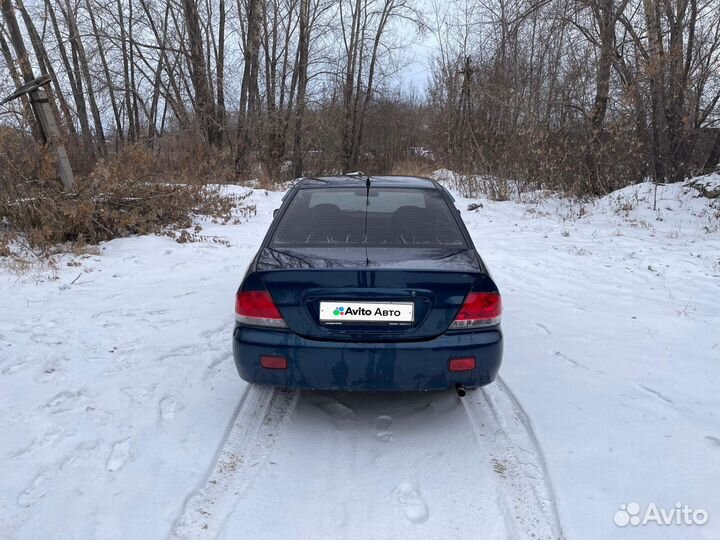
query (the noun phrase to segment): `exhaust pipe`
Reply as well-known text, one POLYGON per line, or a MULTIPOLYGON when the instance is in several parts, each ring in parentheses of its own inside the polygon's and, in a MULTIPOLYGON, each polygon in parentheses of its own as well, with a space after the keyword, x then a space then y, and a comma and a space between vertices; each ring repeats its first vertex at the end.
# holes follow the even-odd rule
POLYGON ((455 385, 455 389, 459 397, 464 397, 466 394, 466 390, 463 384, 457 384, 455 385))

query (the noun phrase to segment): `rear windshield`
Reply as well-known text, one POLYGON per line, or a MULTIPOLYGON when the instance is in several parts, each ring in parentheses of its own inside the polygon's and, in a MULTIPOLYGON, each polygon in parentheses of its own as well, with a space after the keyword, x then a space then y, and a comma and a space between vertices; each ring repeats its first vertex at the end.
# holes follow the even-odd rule
POLYGON ((366 188, 314 188, 300 189, 289 204, 271 240, 271 247, 301 246, 317 246, 416 247, 431 247, 444 246, 458 248, 466 248, 462 233, 447 203, 435 189, 379 188, 370 188, 369 197, 366 188))

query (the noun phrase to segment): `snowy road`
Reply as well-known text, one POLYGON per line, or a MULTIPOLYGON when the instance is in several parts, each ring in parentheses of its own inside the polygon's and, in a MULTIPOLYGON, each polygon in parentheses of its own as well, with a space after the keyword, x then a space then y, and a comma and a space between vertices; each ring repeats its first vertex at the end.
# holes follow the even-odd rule
POLYGON ((204 221, 202 234, 228 239, 230 246, 209 242, 178 244, 166 237, 129 238, 106 243, 100 255, 63 258, 56 272, 37 270, 22 277, 0 269, 0 539, 132 540, 217 537, 222 538, 518 538, 563 536, 569 539, 720 539, 720 394, 720 233, 713 227, 707 200, 697 200, 691 188, 662 187, 658 212, 648 211, 648 192, 641 186, 584 208, 554 199, 526 204, 483 202, 483 208, 465 213, 468 200, 457 201, 478 248, 490 266, 504 296, 506 348, 501 381, 460 401, 454 393, 401 394, 292 393, 249 388, 236 376, 229 346, 234 292, 282 194, 257 191, 250 198, 259 211, 244 224, 223 226, 204 221), (705 525, 647 525, 619 527, 612 520, 621 505, 633 502, 670 509, 678 502, 706 510, 711 517, 705 525))
POLYGON ((367 538, 367 523, 371 523, 379 538, 475 537, 479 526, 483 538, 550 539, 562 536, 544 469, 542 456, 525 417, 501 381, 495 386, 472 393, 461 401, 453 391, 436 394, 371 394, 296 392, 249 387, 213 469, 201 489, 189 499, 175 527, 174 536, 185 538, 237 538, 239 533, 253 539, 277 539, 289 530, 298 538, 367 538), (477 516, 476 524, 455 519, 458 507, 477 516))

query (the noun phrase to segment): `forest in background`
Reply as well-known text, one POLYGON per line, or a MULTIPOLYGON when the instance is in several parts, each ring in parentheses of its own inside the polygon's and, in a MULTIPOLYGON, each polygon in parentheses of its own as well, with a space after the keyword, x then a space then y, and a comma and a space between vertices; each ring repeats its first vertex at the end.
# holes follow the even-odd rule
MULTIPOLYGON (((37 76, 47 75, 50 104, 76 176, 93 202, 106 183, 141 185, 148 179, 181 182, 220 183, 259 178, 268 185, 303 175, 361 170, 367 173, 426 173, 439 168, 511 180, 520 189, 553 189, 576 195, 598 195, 647 178, 668 183, 714 169, 720 158, 720 1, 711 0, 0 0, 0 99, 37 76), (430 48, 427 88, 409 87, 402 74, 416 42, 430 48)), ((30 187, 46 189, 58 180, 27 94, 0 107, 0 216, 11 220, 33 195, 30 187)))

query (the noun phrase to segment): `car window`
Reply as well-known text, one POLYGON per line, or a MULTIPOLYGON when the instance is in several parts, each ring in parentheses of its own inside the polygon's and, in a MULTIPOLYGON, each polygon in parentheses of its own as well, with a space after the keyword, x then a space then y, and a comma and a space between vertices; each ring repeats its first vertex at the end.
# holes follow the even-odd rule
POLYGON ((364 211, 367 205, 369 212, 381 212, 390 213, 405 205, 414 206, 421 208, 426 208, 424 193, 417 191, 385 189, 381 191, 371 189, 371 196, 367 196, 366 188, 359 189, 341 189, 323 190, 319 189, 305 190, 311 192, 304 196, 309 196, 308 205, 310 209, 323 204, 332 204, 344 211, 364 211))
POLYGON ((296 196, 296 201, 300 201, 306 198, 308 208, 313 209, 323 205, 332 205, 343 211, 364 211, 366 206, 366 188, 360 189, 338 189, 328 190, 316 189, 300 190, 296 196))
POLYGON ((272 247, 333 245, 342 246, 391 247, 430 247, 445 246, 459 248, 466 247, 462 233, 445 199, 435 189, 385 188, 371 187, 368 194, 367 188, 311 188, 298 190, 281 219, 271 241, 272 247))

